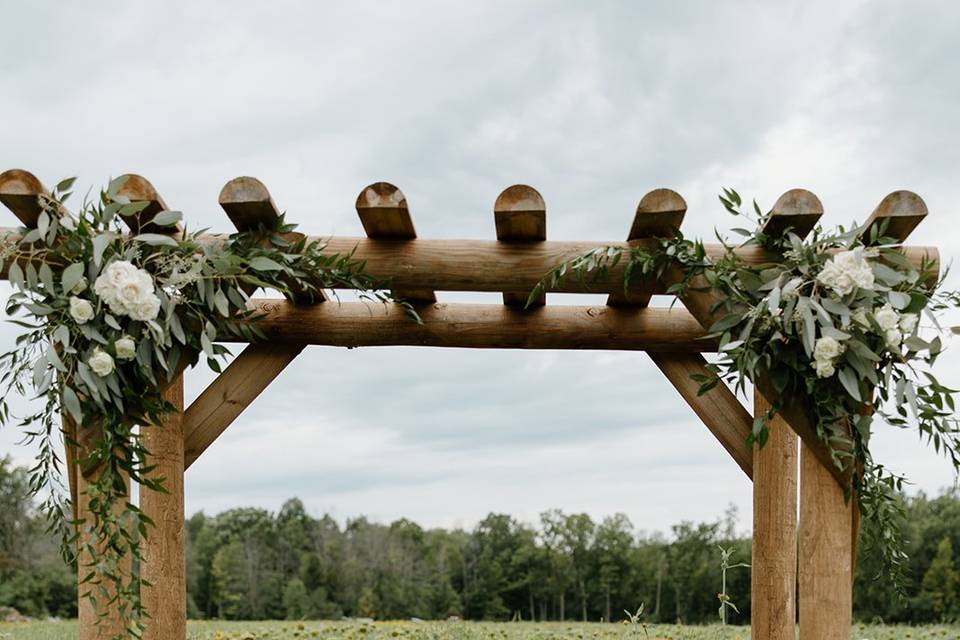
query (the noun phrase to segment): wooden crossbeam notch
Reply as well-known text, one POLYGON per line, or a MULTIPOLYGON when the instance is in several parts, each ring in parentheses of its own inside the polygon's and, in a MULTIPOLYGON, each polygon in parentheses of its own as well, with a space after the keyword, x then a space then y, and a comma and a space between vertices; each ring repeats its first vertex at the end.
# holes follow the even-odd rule
POLYGON ((152 224, 151 220, 159 213, 168 209, 166 204, 152 184, 146 179, 140 175, 131 173, 120 176, 126 179, 116 194, 127 198, 132 202, 146 202, 147 206, 136 215, 132 216, 123 216, 124 221, 133 233, 165 233, 174 235, 182 232, 182 228, 179 224, 175 226, 161 227, 152 224))
MULTIPOLYGON (((655 364, 750 479, 753 475, 753 453, 747 442, 752 423, 752 417, 726 385, 720 384, 704 394, 699 393, 700 385, 690 377, 695 374, 712 375, 706 367, 707 361, 698 353, 664 352, 647 352, 655 364)), ((634 240, 670 236, 678 230, 687 209, 685 201, 678 193, 668 189, 655 189, 644 196, 637 207, 628 238, 634 240)), ((649 305, 650 291, 634 292, 624 296, 623 290, 609 294, 608 306, 642 309, 649 305)), ((655 312, 652 308, 641 313, 655 312)))
MULTIPOLYGON (((798 435, 780 415, 768 421, 768 439, 762 448, 756 443, 753 448, 754 476, 753 497, 752 594, 751 625, 752 637, 776 640, 794 640, 796 615, 798 435)), ((793 188, 779 197, 761 231, 772 236, 793 233, 802 238, 808 235, 817 224, 824 210, 820 201, 811 191, 793 188)), ((765 416, 771 405, 758 389, 754 394, 754 412, 757 417, 765 416)))
MULTIPOLYGON (((214 381, 210 383, 185 411, 184 426, 185 468, 189 468, 198 458, 305 348, 307 341, 294 341, 281 344, 274 342, 252 344, 246 347, 214 381)), ((219 194, 219 203, 239 232, 262 227, 269 228, 278 221, 280 214, 268 190, 262 182, 252 177, 238 177, 226 183, 219 194)), ((322 292, 316 291, 310 299, 315 302, 321 302, 325 299, 322 292)))
MULTIPOLYGON (((662 188, 649 191, 639 202, 627 239, 629 241, 641 239, 670 237, 680 228, 687 209, 686 201, 673 190, 662 188)), ((626 294, 621 290, 609 294, 607 305, 626 305, 643 307, 648 306, 652 291, 639 291, 626 294)))
POLYGON ((880 227, 882 223, 886 222, 885 236, 892 237, 903 242, 928 214, 927 206, 920 196, 910 191, 898 190, 887 195, 874 210, 863 227, 862 236, 868 239, 872 230, 880 227))
MULTIPOLYGON (((526 185, 518 184, 507 188, 497 197, 494 207, 494 214, 497 239, 502 242, 517 243, 542 242, 546 240, 546 220, 545 203, 540 193, 535 189, 526 185)), ((503 296, 504 304, 515 308, 525 308, 529 296, 520 293, 505 292, 503 296)), ((547 300, 545 294, 541 294, 537 299, 531 302, 531 306, 543 306, 547 300)))
POLYGON ((10 210, 26 228, 35 228, 41 211, 40 196, 50 194, 37 177, 28 171, 17 169, 11 169, 0 173, 0 202, 10 210))
MULTIPOLYGON (((405 196, 399 188, 387 182, 378 182, 365 187, 358 196, 355 207, 367 237, 374 240, 382 239, 391 240, 412 240, 417 237, 405 196)), ((436 302, 436 295, 432 290, 417 288, 394 288, 393 293, 397 296, 412 303, 430 304, 436 302)))

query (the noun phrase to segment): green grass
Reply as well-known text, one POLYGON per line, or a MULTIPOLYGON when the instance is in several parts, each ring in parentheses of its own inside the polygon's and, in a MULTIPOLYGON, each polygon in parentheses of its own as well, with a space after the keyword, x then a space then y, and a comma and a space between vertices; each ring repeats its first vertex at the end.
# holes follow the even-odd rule
MULTIPOLYGON (((188 637, 192 640, 308 640, 315 639, 378 640, 427 640, 440 639, 463 640, 601 640, 606 639, 647 640, 641 628, 618 624, 578 623, 503 623, 379 622, 375 623, 310 621, 306 622, 226 622, 196 621, 188 624, 188 637)), ((913 627, 856 625, 851 636, 853 640, 960 640, 960 626, 935 626, 913 627)), ((747 640, 751 637, 747 627, 648 625, 647 631, 651 640, 747 640)), ((0 624, 0 640, 63 640, 77 638, 76 621, 0 624)))

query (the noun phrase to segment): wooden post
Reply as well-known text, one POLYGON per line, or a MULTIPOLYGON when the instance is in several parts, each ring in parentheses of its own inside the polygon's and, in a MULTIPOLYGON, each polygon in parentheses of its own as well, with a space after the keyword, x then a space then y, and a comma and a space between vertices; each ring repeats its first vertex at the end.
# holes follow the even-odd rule
MULTIPOLYGON (((779 415, 768 423, 769 437, 764 447, 754 444, 753 459, 753 512, 751 637, 766 640, 794 640, 796 623, 797 509, 798 438, 796 434, 779 415)), ((755 392, 755 413, 758 417, 768 410, 770 405, 759 392, 755 392)), ((832 477, 828 474, 829 481, 836 485, 832 477)))
MULTIPOLYGON (((538 190, 526 185, 519 184, 506 188, 497 198, 494 205, 495 228, 498 240, 504 242, 542 242, 546 240, 546 222, 545 203, 538 190)), ((504 304, 521 309, 526 307, 528 294, 504 292, 503 296, 504 304)), ((546 294, 541 294, 530 306, 543 306, 546 302, 546 294)))
POLYGON ((152 586, 143 586, 141 597, 149 618, 143 640, 183 640, 186 636, 186 582, 184 538, 184 443, 182 430, 183 410, 183 377, 179 374, 164 391, 164 398, 177 408, 166 415, 161 424, 142 427, 144 444, 151 453, 148 464, 156 466, 151 476, 164 478, 165 493, 143 489, 140 496, 140 509, 156 523, 143 542, 142 578, 152 586))
POLYGON ((852 620, 852 536, 854 503, 844 500, 844 490, 810 450, 803 444, 800 459, 799 609, 800 617, 800 640, 849 640, 852 620))

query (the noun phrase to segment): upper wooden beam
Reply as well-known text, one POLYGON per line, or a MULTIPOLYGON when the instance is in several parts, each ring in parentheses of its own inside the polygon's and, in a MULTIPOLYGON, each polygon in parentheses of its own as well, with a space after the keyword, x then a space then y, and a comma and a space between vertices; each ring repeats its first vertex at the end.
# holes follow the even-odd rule
POLYGON ((920 196, 910 191, 900 190, 888 194, 874 210, 863 227, 862 236, 868 239, 873 229, 886 222, 887 226, 884 235, 903 242, 928 214, 927 206, 920 196))
MULTIPOLYGON (((686 201, 677 193, 669 189, 661 188, 647 193, 638 204, 627 240, 630 241, 644 239, 669 237, 676 233, 681 225, 687 209, 686 201)), ((607 305, 627 305, 643 307, 647 306, 653 292, 648 288, 626 293, 622 290, 612 292, 608 298, 607 305)))
POLYGON ((152 219, 159 213, 168 209, 167 205, 154 187, 147 179, 140 175, 131 173, 119 176, 126 179, 116 195, 127 198, 131 202, 146 202, 147 206, 134 216, 121 216, 133 234, 143 232, 176 234, 182 231, 182 226, 159 227, 151 223, 152 219))
MULTIPOLYGON (((526 185, 518 184, 507 188, 497 197, 494 206, 494 214, 497 239, 502 242, 517 243, 542 242, 546 240, 546 213, 544 200, 538 190, 526 185)), ((504 304, 523 309, 526 305, 528 296, 521 293, 507 292, 503 294, 504 304)), ((547 301, 544 293, 532 302, 532 306, 542 306, 547 301)))
MULTIPOLYGON (((281 300, 255 299, 255 310, 264 315, 255 322, 271 342, 352 347, 375 346, 422 346, 470 348, 634 350, 694 352, 716 350, 716 343, 702 339, 705 332, 695 318, 682 309, 648 309, 636 310, 599 306, 548 305, 524 311, 503 305, 469 304, 434 304, 418 309, 423 324, 413 322, 399 305, 383 305, 358 302, 326 303, 319 305, 297 305, 281 300)), ((240 341, 234 337, 224 341, 240 341)))
POLYGON ((789 190, 780 196, 774 205, 762 228, 763 232, 769 235, 781 235, 789 231, 802 238, 806 237, 813 230, 823 214, 823 205, 817 196, 808 190, 796 188, 789 190))
POLYGON ((20 221, 27 229, 36 227, 39 215, 42 211, 40 197, 49 193, 45 186, 32 173, 18 169, 11 169, 0 173, 0 202, 8 208, 20 221))
MULTIPOLYGON (((364 188, 357 197, 355 206, 362 225, 368 237, 373 240, 397 240, 401 241, 412 240, 417 237, 405 196, 399 188, 387 182, 377 182, 364 188)), ((414 287, 396 287, 392 288, 394 294, 410 302, 423 303, 437 302, 434 291, 428 288, 414 287)))
POLYGON ((261 181, 253 177, 242 176, 233 179, 225 184, 219 195, 218 201, 238 231, 246 231, 253 230, 259 227, 272 228, 279 219, 279 212, 269 192, 261 181))

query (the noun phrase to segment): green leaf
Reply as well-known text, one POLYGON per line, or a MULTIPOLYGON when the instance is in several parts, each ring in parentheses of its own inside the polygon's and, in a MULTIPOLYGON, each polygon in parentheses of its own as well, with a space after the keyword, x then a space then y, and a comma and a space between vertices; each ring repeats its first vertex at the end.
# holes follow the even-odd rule
POLYGON ((70 265, 63 270, 61 277, 61 284, 64 295, 68 295, 83 277, 85 267, 83 263, 77 262, 70 265))
POLYGON ((841 383, 851 397, 858 402, 862 401, 858 382, 856 374, 852 368, 844 366, 838 373, 838 377, 841 383))
POLYGON ((81 405, 78 397, 74 390, 70 387, 65 385, 62 392, 62 399, 66 409, 75 423, 80 425, 82 422, 82 414, 81 405))
POLYGON ((158 213, 152 218, 151 223, 158 226, 172 226, 176 224, 182 219, 183 215, 181 211, 166 211, 166 210, 158 213))
POLYGON ((177 241, 170 236, 152 233, 143 233, 134 237, 134 241, 140 241, 152 246, 166 246, 177 247, 178 245, 177 241))
POLYGON ((111 237, 105 232, 94 237, 92 241, 93 251, 93 263, 98 266, 99 266, 106 248, 111 241, 111 237))
POLYGON ((276 271, 284 269, 282 265, 271 259, 263 256, 258 256, 249 260, 248 264, 251 269, 258 271, 276 271))

